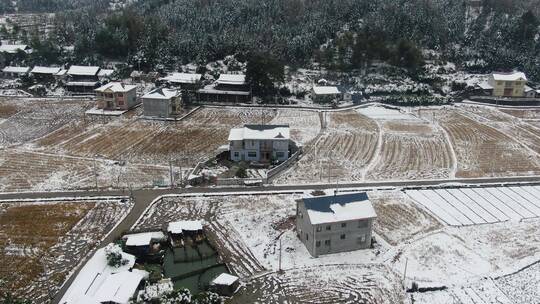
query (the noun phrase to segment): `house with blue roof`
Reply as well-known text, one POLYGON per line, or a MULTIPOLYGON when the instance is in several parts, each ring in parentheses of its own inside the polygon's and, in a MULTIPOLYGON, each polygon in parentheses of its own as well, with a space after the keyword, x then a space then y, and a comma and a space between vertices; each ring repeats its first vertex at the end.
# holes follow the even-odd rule
POLYGON ((296 221, 297 235, 304 244, 309 252, 314 258, 320 255, 351 251, 362 249, 366 249, 371 247, 372 230, 373 223, 377 216, 372 204, 369 200, 367 192, 347 194, 310 197, 301 199, 297 201, 297 212, 296 221))

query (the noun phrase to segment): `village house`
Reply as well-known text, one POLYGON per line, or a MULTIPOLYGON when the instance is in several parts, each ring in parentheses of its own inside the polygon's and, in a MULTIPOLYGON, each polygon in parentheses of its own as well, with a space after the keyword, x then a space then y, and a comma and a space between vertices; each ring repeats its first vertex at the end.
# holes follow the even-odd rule
POLYGON ((181 91, 173 89, 157 88, 142 96, 143 110, 143 115, 147 117, 168 118, 173 118, 177 116, 182 110, 182 100, 181 91))
POLYGON ((110 81, 111 78, 115 71, 113 70, 115 69, 100 69, 100 71, 98 73, 98 77, 99 81, 103 82, 110 81))
POLYGON ((136 91, 137 85, 129 85, 117 82, 113 82, 105 85, 95 90, 96 94, 96 104, 98 109, 107 110, 128 110, 132 108, 138 104, 137 100, 136 91))
POLYGON ((525 74, 521 72, 515 72, 511 73, 495 73, 491 74, 488 80, 487 84, 489 88, 487 89, 492 89, 492 96, 497 97, 525 97, 525 87, 527 82, 527 78, 525 74))
POLYGON ((165 83, 170 86, 177 87, 183 90, 196 91, 200 86, 202 74, 183 73, 173 73, 165 77, 159 79, 159 82, 165 83))
POLYGON ((79 92, 86 93, 93 92, 99 85, 99 80, 98 76, 100 68, 96 66, 80 66, 72 65, 67 71, 67 81, 66 86, 68 91, 75 92, 79 92))
POLYGON ((239 103, 251 102, 251 91, 248 86, 246 80, 245 75, 241 74, 221 74, 216 82, 198 91, 198 99, 202 102, 228 102, 239 103))
POLYGON ((59 73, 61 69, 61 68, 57 67, 53 67, 35 66, 30 72, 34 79, 40 82, 54 82, 55 80, 55 75, 59 73))
POLYGON ((30 67, 21 67, 11 66, 7 66, 2 69, 2 74, 3 78, 12 79, 21 77, 29 74, 30 70, 30 67))
POLYGON ((335 86, 313 86, 312 89, 311 93, 311 97, 314 102, 321 103, 328 103, 334 101, 338 101, 342 99, 342 95, 338 88, 335 86))
POLYGON ((22 52, 26 54, 28 54, 32 53, 32 48, 27 45, 23 44, 4 44, 0 45, 0 53, 12 54, 16 54, 22 52))
POLYGON ((233 161, 251 161, 260 162, 283 161, 287 160, 289 156, 290 140, 290 130, 289 125, 244 125, 244 127, 231 129, 228 139, 229 143, 230 159, 233 161))
POLYGON ((377 215, 366 193, 352 193, 354 194, 333 195, 305 198, 297 201, 297 210, 296 221, 297 235, 304 244, 311 255, 315 257, 321 255, 370 248, 371 244, 372 226, 377 215))
POLYGON ((110 244, 104 248, 98 249, 85 265, 81 269, 58 303, 65 304, 90 303, 105 303, 128 304, 131 298, 136 298, 138 292, 142 289, 143 283, 148 277, 149 273, 143 270, 133 269, 135 262, 135 256, 122 252, 119 246, 110 244), (107 256, 108 252, 117 252, 121 257, 125 264, 114 266, 109 265, 107 256))

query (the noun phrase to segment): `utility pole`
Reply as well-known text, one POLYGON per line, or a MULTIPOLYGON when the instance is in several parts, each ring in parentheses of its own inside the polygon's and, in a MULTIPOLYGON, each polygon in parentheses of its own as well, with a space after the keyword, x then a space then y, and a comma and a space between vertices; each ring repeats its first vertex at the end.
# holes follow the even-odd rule
POLYGON ((172 159, 170 159, 169 161, 169 165, 170 181, 170 188, 173 189, 174 187, 174 179, 173 172, 172 159))
POLYGON ((95 185, 96 191, 99 191, 98 185, 98 181, 97 164, 97 154, 94 159, 94 163, 93 161, 94 167, 94 173, 95 185))
POLYGON ((408 262, 408 258, 406 258, 406 260, 403 276, 402 283, 404 288, 406 288, 405 283, 407 268, 408 262))
POLYGON ((279 241, 279 263, 278 272, 281 273, 282 271, 282 241, 280 236, 279 241))

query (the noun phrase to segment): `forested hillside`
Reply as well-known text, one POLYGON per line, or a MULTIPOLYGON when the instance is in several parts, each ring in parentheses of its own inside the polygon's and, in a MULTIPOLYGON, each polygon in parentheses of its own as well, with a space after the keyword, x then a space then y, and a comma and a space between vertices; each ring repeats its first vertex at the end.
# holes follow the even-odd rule
POLYGON ((288 64, 305 64, 314 58, 330 66, 344 70, 357 68, 372 60, 383 60, 406 67, 416 64, 418 49, 434 50, 442 59, 451 60, 469 69, 478 70, 521 68, 534 78, 540 79, 539 0, 522 1, 516 0, 484 0, 480 8, 473 8, 468 0, 412 0, 406 1, 384 0, 201 0, 73 1, 19 0, 19 7, 23 3, 42 2, 59 6, 55 30, 47 42, 33 40, 36 44, 58 46, 75 45, 75 53, 71 60, 93 62, 105 59, 126 60, 146 68, 161 64, 172 67, 178 64, 219 59, 231 54, 245 54, 251 51, 267 53, 288 64), (110 2, 123 4, 114 6, 110 2))

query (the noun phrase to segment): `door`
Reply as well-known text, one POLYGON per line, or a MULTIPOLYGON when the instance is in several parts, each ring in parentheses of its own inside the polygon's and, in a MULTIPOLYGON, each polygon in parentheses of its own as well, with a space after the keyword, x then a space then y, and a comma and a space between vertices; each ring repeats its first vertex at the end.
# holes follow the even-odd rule
POLYGON ((513 96, 513 88, 505 88, 504 91, 504 96, 510 97, 513 96))

